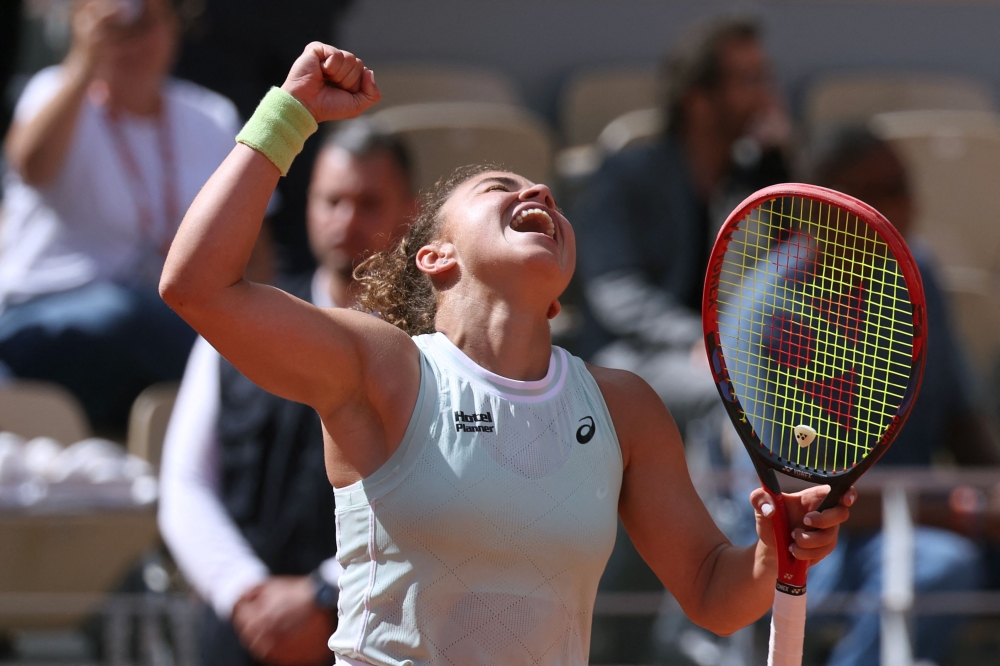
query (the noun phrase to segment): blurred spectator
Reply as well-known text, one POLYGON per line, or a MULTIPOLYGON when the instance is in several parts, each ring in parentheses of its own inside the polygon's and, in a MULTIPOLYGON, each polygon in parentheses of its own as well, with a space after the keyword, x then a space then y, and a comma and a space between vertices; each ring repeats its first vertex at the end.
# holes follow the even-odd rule
POLYGON ((905 427, 895 443, 880 460, 879 464, 914 465, 930 465, 941 450, 950 450, 958 463, 968 465, 1000 464, 1000 456, 993 436, 983 417, 983 407, 973 399, 973 387, 979 385, 979 379, 973 376, 951 326, 946 298, 929 248, 912 235, 914 206, 904 165, 889 145, 877 137, 865 126, 847 126, 834 131, 819 141, 808 159, 808 181, 846 193, 867 203, 883 214, 906 238, 921 273, 927 306, 928 347, 921 389, 905 427))
MULTIPOLYGON (((330 663, 333 656, 325 644, 336 623, 336 582, 334 497, 325 473, 322 425, 312 408, 279 398, 260 389, 219 356, 205 340, 199 339, 192 352, 167 434, 163 456, 160 519, 161 532, 183 572, 210 606, 201 627, 203 663, 224 666, 255 663, 300 664, 330 663)), ((404 231, 416 207, 408 157, 399 142, 358 122, 342 129, 322 148, 313 172, 307 208, 310 243, 320 265, 316 273, 301 280, 284 279, 282 288, 321 307, 349 307, 354 303, 352 269, 365 255, 384 249, 404 231)))
MULTIPOLYGON (((928 345, 922 387, 905 425, 892 446, 877 464, 880 470, 891 464, 929 466, 946 451, 962 464, 997 465, 1000 461, 1000 451, 970 394, 966 365, 948 322, 946 302, 926 247, 908 238, 923 279, 927 307, 928 345)), ((863 126, 850 126, 830 133, 810 148, 804 180, 845 192, 875 207, 906 236, 911 230, 913 205, 904 167, 891 148, 863 126)), ((726 468, 746 475, 727 490, 718 491, 709 484, 699 490, 715 520, 734 544, 746 545, 756 541, 754 518, 744 499, 755 486, 756 472, 721 406, 694 423, 688 432, 689 466, 697 486, 699 475, 711 476, 713 469, 726 468)), ((822 603, 830 592, 859 592, 877 598, 882 592, 882 533, 876 530, 880 516, 878 503, 864 493, 840 535, 836 551, 809 571, 809 606, 822 603)), ((984 583, 984 566, 979 548, 971 540, 947 530, 918 525, 915 531, 914 580, 916 593, 977 590, 984 583)), ((879 664, 879 615, 860 613, 849 618, 848 632, 835 644, 828 666, 862 666, 879 664)), ((658 657, 668 657, 687 647, 722 654, 722 648, 711 635, 678 621, 676 611, 668 604, 655 625, 653 648, 658 657)), ((915 657, 937 664, 946 652, 960 620, 955 616, 917 616, 913 634, 915 657)), ((814 615, 809 625, 830 621, 814 615)))
MULTIPOLYGON (((643 377, 656 390, 685 434, 688 425, 720 402, 705 359, 700 311, 702 290, 709 252, 718 228, 735 204, 756 189, 786 179, 782 148, 790 129, 772 85, 770 68, 755 21, 729 17, 702 25, 686 34, 664 61, 666 131, 656 141, 609 156, 579 199, 572 218, 578 231, 579 271, 586 300, 597 326, 588 345, 601 347, 592 360, 597 365, 627 369, 643 377)), ((603 590, 663 589, 626 538, 619 538, 601 584, 603 590)), ((615 657, 621 661, 645 659, 646 640, 635 635, 623 621, 618 627, 603 618, 595 627, 595 636, 607 632, 620 647, 615 657)))
MULTIPOLYGON (((180 0, 188 24, 176 70, 178 76, 196 82, 220 93, 233 100, 243 118, 248 119, 261 99, 275 82, 283 81, 293 61, 300 55, 303 44, 316 40, 335 44, 336 24, 352 0, 202 0, 180 0)), ((304 222, 306 216, 305 205, 311 165, 317 153, 319 138, 312 138, 306 145, 287 176, 280 181, 277 190, 283 205, 269 218, 280 272, 287 274, 310 272, 316 264, 309 250, 304 222)))
POLYGON ((702 288, 708 255, 717 229, 735 203, 756 189, 786 179, 781 146, 789 132, 787 122, 772 87, 770 70, 756 23, 742 19, 723 19, 703 26, 683 39, 665 64, 667 125, 665 134, 652 144, 624 151, 605 160, 588 191, 582 194, 575 218, 579 231, 580 271, 587 300, 608 344, 593 358, 596 364, 633 370, 653 385, 681 427, 716 404, 718 395, 704 361, 700 312, 702 288))
POLYGON ((239 118, 229 100, 190 83, 168 79, 179 35, 178 18, 171 0, 82 0, 73 7, 71 49, 61 65, 48 68, 33 76, 18 103, 5 145, 8 162, 0 250, 0 359, 16 376, 61 382, 81 399, 96 430, 121 436, 133 398, 150 383, 179 378, 195 334, 158 298, 156 287, 166 251, 180 220, 199 189, 232 148, 239 118))
MULTIPOLYGON (((881 469, 891 465, 930 466, 942 451, 950 451, 960 465, 1000 465, 1000 453, 972 398, 973 381, 949 322, 946 299, 927 249, 909 235, 912 229, 913 204, 904 165, 888 145, 862 126, 840 128, 821 141, 811 155, 810 181, 852 195, 879 210, 907 238, 921 273, 926 301, 928 344, 922 386, 905 426, 878 464, 881 469)), ((914 576, 916 593, 975 590, 984 583, 984 566, 979 548, 967 538, 946 530, 921 526, 915 532, 914 576)), ((810 570, 810 603, 820 602, 827 591, 880 593, 882 584, 882 532, 843 532, 835 553, 810 570)), ((848 633, 838 642, 828 663, 833 666, 878 664, 880 623, 876 614, 852 616, 848 633)), ((960 621, 957 616, 918 616, 913 635, 916 658, 940 662, 960 621)))
POLYGON ((0 4, 0 133, 6 132, 10 117, 6 94, 8 83, 15 69, 20 41, 22 4, 22 0, 6 0, 0 4))

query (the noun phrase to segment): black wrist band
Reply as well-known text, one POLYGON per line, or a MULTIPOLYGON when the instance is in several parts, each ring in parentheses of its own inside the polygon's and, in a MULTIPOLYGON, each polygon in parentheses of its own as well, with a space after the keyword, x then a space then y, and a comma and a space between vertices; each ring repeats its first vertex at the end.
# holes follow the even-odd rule
POLYGON ((309 577, 313 584, 314 588, 314 600, 317 606, 330 611, 336 613, 339 599, 339 589, 326 581, 317 569, 310 573, 309 577))

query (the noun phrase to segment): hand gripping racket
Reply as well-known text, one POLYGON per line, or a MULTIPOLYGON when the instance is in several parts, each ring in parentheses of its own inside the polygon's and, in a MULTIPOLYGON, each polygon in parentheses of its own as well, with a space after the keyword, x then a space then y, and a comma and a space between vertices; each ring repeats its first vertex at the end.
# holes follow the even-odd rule
POLYGON ((900 234, 873 208, 844 194, 810 185, 784 184, 762 189, 744 201, 725 221, 711 253, 703 298, 703 321, 710 366, 725 407, 753 461, 764 490, 771 496, 775 509, 773 522, 779 561, 769 649, 768 666, 800 666, 804 633, 807 563, 792 556, 788 515, 775 472, 832 487, 819 510, 833 507, 856 480, 886 451, 908 414, 920 385, 926 341, 923 288, 916 265, 900 234))

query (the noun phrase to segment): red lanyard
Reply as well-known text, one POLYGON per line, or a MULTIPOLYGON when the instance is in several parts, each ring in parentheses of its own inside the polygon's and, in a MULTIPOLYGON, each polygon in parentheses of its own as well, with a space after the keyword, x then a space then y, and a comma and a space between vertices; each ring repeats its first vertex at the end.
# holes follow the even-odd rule
POLYGON ((153 197, 141 175, 139 165, 130 148, 121 125, 121 117, 108 111, 106 118, 108 127, 139 215, 139 221, 143 233, 157 248, 160 255, 165 257, 179 222, 179 199, 175 159, 165 99, 164 106, 159 115, 157 126, 158 147, 162 169, 163 218, 164 226, 157 234, 156 223, 153 213, 153 197))

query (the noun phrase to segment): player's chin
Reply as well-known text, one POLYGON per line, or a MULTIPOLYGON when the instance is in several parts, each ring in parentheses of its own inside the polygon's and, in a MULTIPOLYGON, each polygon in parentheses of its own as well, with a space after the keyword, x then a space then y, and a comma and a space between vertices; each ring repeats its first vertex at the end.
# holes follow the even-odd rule
POLYGON ((532 273, 547 280, 552 279, 559 279, 563 276, 571 276, 575 265, 574 257, 568 257, 558 249, 542 246, 529 245, 518 248, 512 262, 516 265, 518 270, 532 273))
POLYGON ((564 255, 563 248, 556 241, 549 239, 541 234, 532 234, 532 237, 524 238, 525 237, 516 238, 516 242, 512 244, 518 255, 527 258, 549 258, 555 260, 561 260, 564 255))

